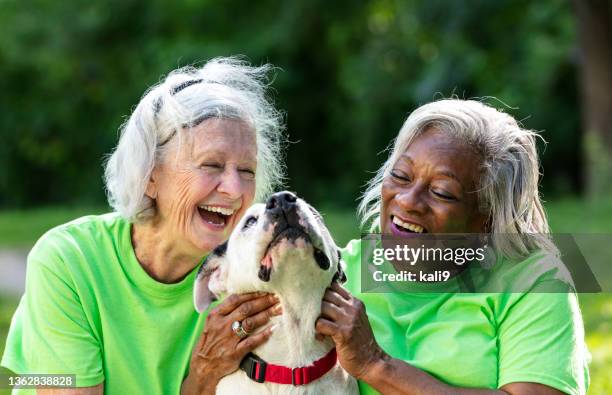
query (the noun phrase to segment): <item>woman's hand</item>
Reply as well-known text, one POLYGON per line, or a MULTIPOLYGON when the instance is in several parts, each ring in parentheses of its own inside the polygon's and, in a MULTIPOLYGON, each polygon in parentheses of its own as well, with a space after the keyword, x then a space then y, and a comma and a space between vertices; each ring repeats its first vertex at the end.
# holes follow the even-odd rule
POLYGON ((337 354, 341 366, 351 375, 358 379, 364 380, 365 376, 375 368, 377 362, 384 360, 387 356, 378 345, 375 340, 366 312, 365 305, 358 299, 352 296, 349 292, 336 282, 333 282, 332 286, 326 290, 322 304, 321 316, 316 323, 317 334, 330 336, 336 345, 337 354))
POLYGON ((269 327, 260 332, 241 339, 234 333, 231 327, 234 321, 241 321, 243 327, 248 333, 252 333, 259 328, 269 322, 270 318, 282 313, 278 298, 271 294, 257 292, 230 296, 212 310, 207 317, 204 329, 193 351, 190 366, 190 371, 181 388, 181 394, 214 394, 217 384, 221 378, 237 370, 241 361, 245 355, 265 342, 272 333, 273 328, 269 327))

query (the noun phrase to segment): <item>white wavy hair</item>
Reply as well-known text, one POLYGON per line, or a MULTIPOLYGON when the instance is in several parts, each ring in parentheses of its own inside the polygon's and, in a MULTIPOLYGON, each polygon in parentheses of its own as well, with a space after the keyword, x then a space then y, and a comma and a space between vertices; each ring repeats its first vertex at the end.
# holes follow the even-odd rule
POLYGON ((154 166, 162 160, 168 142, 178 138, 179 144, 191 128, 210 118, 221 118, 238 119, 247 123, 256 132, 257 158, 255 200, 261 200, 283 182, 285 171, 282 154, 283 136, 284 127, 282 114, 276 110, 266 93, 269 72, 274 68, 270 65, 252 67, 244 60, 234 57, 211 59, 201 67, 189 66, 172 71, 160 82, 147 90, 127 121, 121 126, 119 142, 105 164, 105 181, 109 203, 113 209, 132 222, 139 222, 151 218, 155 213, 155 202, 144 193, 154 166))
POLYGON ((540 248, 555 253, 557 251, 546 234, 550 232, 547 219, 539 194, 539 162, 536 146, 536 138, 541 138, 536 132, 524 129, 509 115, 477 101, 453 99, 445 99, 423 105, 410 114, 392 144, 391 153, 386 161, 369 182, 358 207, 358 213, 363 229, 370 223, 369 232, 380 232, 381 198, 381 186, 396 162, 416 136, 431 128, 459 139, 474 147, 481 158, 479 178, 477 182, 477 197, 480 211, 488 216, 491 246, 496 253, 515 258, 523 257, 540 248))

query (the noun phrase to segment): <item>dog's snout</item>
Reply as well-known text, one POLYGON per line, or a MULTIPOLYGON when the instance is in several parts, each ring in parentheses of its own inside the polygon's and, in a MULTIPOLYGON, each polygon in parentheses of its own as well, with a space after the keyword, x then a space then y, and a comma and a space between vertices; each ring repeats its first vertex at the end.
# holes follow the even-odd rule
POLYGON ((297 196, 290 192, 286 191, 282 191, 274 194, 270 197, 266 203, 266 211, 272 214, 279 214, 282 212, 289 213, 287 212, 295 211, 297 204, 297 196))

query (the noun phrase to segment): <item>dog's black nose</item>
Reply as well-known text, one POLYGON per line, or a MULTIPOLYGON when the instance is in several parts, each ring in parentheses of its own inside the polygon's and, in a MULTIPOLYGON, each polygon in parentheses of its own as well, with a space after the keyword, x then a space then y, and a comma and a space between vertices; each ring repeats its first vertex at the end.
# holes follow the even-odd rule
POLYGON ((283 212, 287 213, 295 210, 297 205, 297 196, 291 192, 287 191, 283 191, 274 194, 267 200, 266 205, 266 209, 269 213, 274 214, 283 212))

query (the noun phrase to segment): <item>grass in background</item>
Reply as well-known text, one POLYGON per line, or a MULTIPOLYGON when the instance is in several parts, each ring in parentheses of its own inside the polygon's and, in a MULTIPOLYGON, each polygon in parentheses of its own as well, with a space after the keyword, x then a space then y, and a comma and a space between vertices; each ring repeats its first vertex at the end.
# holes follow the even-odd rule
POLYGON ((36 240, 48 230, 53 227, 85 215, 103 213, 110 210, 103 207, 46 207, 28 210, 13 210, 0 212, 0 248, 28 248, 32 246, 36 240))
MULTIPOLYGON (((584 320, 586 340, 592 357, 590 368, 591 383, 587 394, 596 395, 612 394, 612 332, 612 294, 579 294, 579 300, 584 320)), ((612 243, 612 198, 605 201, 587 202, 570 198, 566 198, 553 203, 549 203, 545 205, 549 218, 549 224, 554 233, 600 233, 608 235, 607 239, 612 243)), ((607 256, 612 255, 606 251, 607 256)), ((602 246, 597 246, 600 251, 602 246)))
MULTIPOLYGON (((612 294, 581 294, 579 298, 585 324, 587 344, 592 355, 592 362, 590 366, 591 382, 588 395, 612 394, 612 335, 612 294)), ((47 208, 38 210, 0 212, 0 247, 27 247, 32 245, 39 236, 52 227, 83 215, 104 212, 104 208, 93 209, 73 208, 47 208)), ((546 205, 551 228, 555 233, 603 233, 612 234, 612 200, 588 203, 575 198, 566 198, 546 205)), ((345 246, 348 241, 361 236, 354 210, 335 208, 330 206, 319 209, 339 246, 345 246)), ((10 320, 17 303, 17 298, 0 297, 0 355, 3 351, 10 320)), ((9 394, 0 389, 0 395, 9 394)), ((0 369, 0 374, 7 372, 0 369)))
POLYGON ((551 229, 553 233, 603 233, 612 234, 612 199, 589 202, 588 201, 569 197, 545 203, 545 208, 548 215, 549 223, 551 229))
MULTIPOLYGON (((5 340, 8 334, 8 331, 12 316, 16 308, 18 302, 18 298, 14 296, 6 296, 0 295, 0 356, 4 354, 5 340)), ((0 388, 0 395, 8 395, 12 392, 9 390, 0 388)), ((4 368, 0 367, 0 375, 5 374, 11 374, 11 372, 4 368)))

